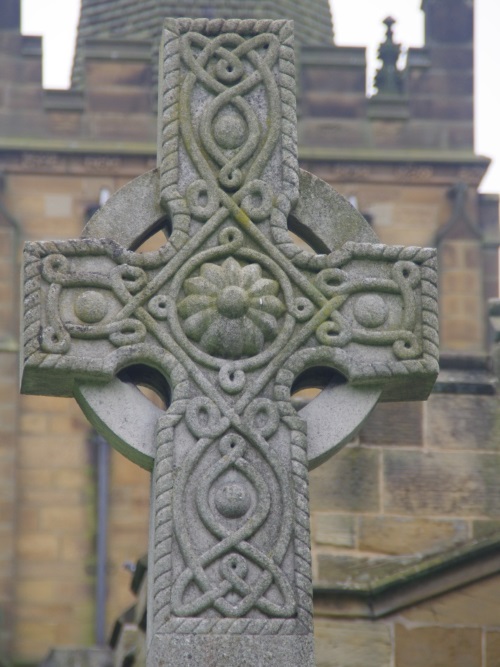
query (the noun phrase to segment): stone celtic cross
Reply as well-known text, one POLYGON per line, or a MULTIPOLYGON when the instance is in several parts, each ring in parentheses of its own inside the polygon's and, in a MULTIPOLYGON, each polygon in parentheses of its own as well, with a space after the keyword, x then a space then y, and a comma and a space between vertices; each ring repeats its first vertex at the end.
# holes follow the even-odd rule
POLYGON ((124 187, 92 218, 80 240, 27 243, 25 258, 24 367, 23 392, 76 397, 91 422, 119 451, 152 472, 148 624, 148 666, 306 667, 313 665, 311 572, 307 470, 332 454, 359 427, 378 399, 425 399, 438 372, 435 253, 430 249, 380 245, 363 218, 323 182, 298 169, 297 156, 293 30, 289 20, 166 20, 163 32, 159 133, 159 168, 124 187), (327 368, 334 380, 299 414, 289 400, 294 387, 317 384, 327 368), (169 395, 166 412, 154 407, 127 379, 144 382, 169 395), (164 227, 169 240, 156 252, 135 252, 144 239, 164 227), (322 254, 299 248, 287 230, 297 233, 322 254))

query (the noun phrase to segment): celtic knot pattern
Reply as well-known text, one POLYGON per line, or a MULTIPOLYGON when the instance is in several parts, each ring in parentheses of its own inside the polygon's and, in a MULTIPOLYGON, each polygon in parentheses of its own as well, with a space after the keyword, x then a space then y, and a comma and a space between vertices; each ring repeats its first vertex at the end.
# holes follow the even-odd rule
MULTIPOLYGON (((146 365, 160 373, 171 389, 172 403, 157 419, 153 476, 152 596, 152 635, 223 633, 257 635, 310 635, 312 626, 311 572, 308 512, 308 454, 306 425, 291 405, 290 392, 297 375, 315 366, 334 367, 353 385, 381 386, 389 396, 414 376, 433 378, 438 354, 435 251, 352 241, 340 247, 317 233, 330 254, 316 255, 301 250, 291 242, 286 221, 299 196, 292 29, 287 21, 166 21, 163 44, 163 84, 159 186, 161 202, 172 223, 168 242, 157 251, 141 254, 126 249, 113 240, 93 239, 27 244, 25 276, 25 387, 39 393, 50 383, 61 395, 70 395, 81 380, 104 384, 132 364, 146 365)), ((143 456, 139 464, 152 468, 154 459, 143 456)), ((138 230, 135 241, 146 235, 138 230)))
POLYGON ((353 304, 344 316, 339 309, 332 311, 329 319, 320 324, 316 331, 317 340, 324 345, 343 347, 352 342, 371 345, 391 345, 396 359, 412 359, 421 355, 422 351, 421 339, 414 331, 417 324, 417 304, 418 294, 414 291, 419 286, 421 278, 418 266, 409 261, 398 261, 391 267, 390 278, 377 277, 352 280, 348 272, 338 269, 325 269, 318 274, 315 282, 324 295, 330 299, 354 296, 353 304), (397 307, 390 308, 391 301, 381 295, 398 295, 401 300, 400 313, 396 327, 394 317, 397 307))
MULTIPOLYGON (((46 301, 46 310, 47 324, 41 333, 41 348, 47 353, 64 353, 69 350, 71 338, 86 340, 107 339, 115 348, 143 342, 146 336, 146 327, 135 318, 125 317, 118 320, 110 318, 118 311, 120 303, 125 303, 144 288, 149 280, 143 269, 125 264, 114 267, 107 276, 89 271, 75 271, 66 257, 61 254, 50 254, 42 262, 41 273, 46 282, 50 284, 46 301), (63 325, 60 313, 61 299, 67 297, 62 288, 73 288, 73 297, 72 301, 73 321, 66 319, 63 325), (82 292, 85 287, 93 288, 82 292)), ((66 317, 72 309, 65 309, 66 317)))
POLYGON ((298 170, 296 133, 294 56, 291 25, 285 21, 236 22, 184 21, 167 21, 164 32, 164 50, 165 94, 163 104, 161 198, 171 215, 173 230, 187 232, 190 216, 200 221, 207 220, 217 212, 222 216, 232 215, 240 221, 262 222, 269 219, 272 226, 286 230, 288 213, 298 197, 298 170), (181 149, 187 152, 193 174, 186 186, 180 178, 181 149))
MULTIPOLYGON (((238 34, 223 34, 211 39, 199 34, 190 32, 183 36, 180 47, 181 56, 190 72, 181 89, 180 108, 187 111, 195 101, 194 86, 197 81, 203 84, 204 89, 215 96, 205 104, 197 123, 201 142, 213 165, 218 167, 217 180, 223 189, 233 191, 239 189, 245 181, 250 184, 262 171, 268 160, 279 137, 275 127, 280 121, 280 114, 268 113, 269 125, 265 137, 261 137, 262 132, 258 117, 245 96, 252 92, 259 84, 265 84, 270 108, 279 109, 279 92, 271 69, 277 61, 279 49, 278 39, 273 34, 262 34, 246 40, 238 34), (246 178, 241 169, 248 164, 246 178), (196 47, 201 50, 198 56, 194 55, 196 47), (254 70, 248 73, 249 65, 254 70)), ((191 155, 203 172, 201 150, 194 150, 195 138, 192 120, 188 114, 181 116, 181 130, 185 144, 191 146, 191 155)), ((257 189, 265 184, 258 184, 257 189)))
MULTIPOLYGON (((208 449, 218 448, 220 456, 204 472, 197 486, 196 503, 199 515, 206 529, 218 541, 198 557, 189 535, 188 526, 181 516, 177 517, 176 525, 180 547, 188 566, 175 581, 172 593, 173 612, 179 616, 195 616, 212 607, 225 617, 242 617, 254 608, 271 617, 291 617, 295 610, 295 600, 290 583, 280 567, 291 537, 292 525, 290 516, 282 525, 275 543, 259 549, 249 541, 259 531, 271 512, 272 498, 267 482, 259 469, 244 457, 248 446, 242 436, 229 432, 215 445, 200 440, 183 475, 196 476, 196 469, 208 449), (189 586, 195 582, 200 594, 186 602, 184 597, 189 586), (219 583, 207 574, 207 569, 214 563, 218 563, 219 583), (276 602, 265 596, 273 585, 276 589, 282 602, 276 602), (237 602, 230 602, 226 597, 236 593, 239 598, 237 602)), ((182 497, 189 481, 185 478, 180 481, 178 495, 182 497)), ((273 461, 273 467, 280 464, 273 461)))

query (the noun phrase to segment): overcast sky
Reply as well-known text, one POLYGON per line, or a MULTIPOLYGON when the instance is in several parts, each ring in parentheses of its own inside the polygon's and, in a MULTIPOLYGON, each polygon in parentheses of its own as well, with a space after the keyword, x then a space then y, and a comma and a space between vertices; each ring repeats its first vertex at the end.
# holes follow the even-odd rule
MULTIPOLYGON (((500 193, 500 132, 498 128, 500 121, 500 41, 498 34, 500 23, 500 0, 475 0, 476 12, 476 152, 491 157, 494 161, 482 184, 482 191, 500 193)), ((332 0, 337 45, 356 45, 368 47, 368 61, 372 72, 375 66, 375 54, 377 45, 384 39, 383 19, 391 14, 397 21, 395 32, 397 40, 405 46, 421 46, 423 42, 423 14, 419 10, 422 0, 332 0)), ((68 87, 80 0, 22 0, 22 22, 24 34, 44 35, 44 85, 48 88, 63 88, 68 87)))

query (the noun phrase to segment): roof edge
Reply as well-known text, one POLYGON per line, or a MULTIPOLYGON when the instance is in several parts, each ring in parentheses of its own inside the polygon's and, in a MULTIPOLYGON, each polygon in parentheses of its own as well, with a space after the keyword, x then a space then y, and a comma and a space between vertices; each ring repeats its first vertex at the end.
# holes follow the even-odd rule
POLYGON ((476 540, 434 555, 417 560, 394 562, 392 573, 379 575, 374 566, 366 565, 364 569, 366 580, 362 582, 351 577, 324 585, 320 584, 314 587, 315 613, 321 616, 376 619, 467 585, 500 572, 500 532, 480 540, 476 540))

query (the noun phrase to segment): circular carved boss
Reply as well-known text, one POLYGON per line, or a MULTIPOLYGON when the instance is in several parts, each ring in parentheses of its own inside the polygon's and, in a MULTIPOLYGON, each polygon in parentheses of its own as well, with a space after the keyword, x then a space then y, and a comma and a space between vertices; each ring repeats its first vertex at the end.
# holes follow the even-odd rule
MULTIPOLYGON (((135 388, 116 378, 104 386, 78 380, 75 384, 75 397, 91 423, 123 454, 143 468, 152 469, 154 461, 156 423, 161 413, 135 388), (125 412, 134 415, 133 423, 124 428, 121 417, 125 412)), ((325 182, 307 172, 300 170, 300 199, 291 216, 291 229, 310 242, 330 251, 338 249, 347 241, 377 243, 378 239, 366 221, 347 201, 325 182)), ((355 388, 346 384, 335 387, 328 387, 299 413, 308 423, 308 458, 311 469, 325 460, 346 442, 361 425, 376 404, 381 392, 378 388, 355 388)), ((82 238, 110 238, 125 247, 132 248, 156 228, 156 223, 165 215, 160 206, 158 169, 141 176, 125 186, 109 199, 105 206, 94 215, 83 231, 82 238)))

